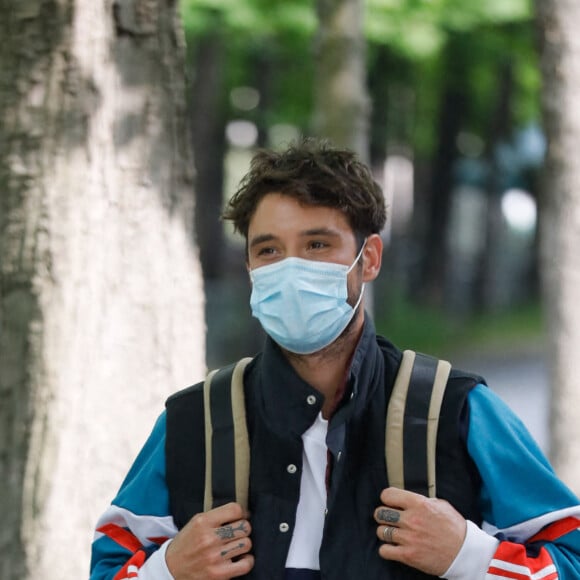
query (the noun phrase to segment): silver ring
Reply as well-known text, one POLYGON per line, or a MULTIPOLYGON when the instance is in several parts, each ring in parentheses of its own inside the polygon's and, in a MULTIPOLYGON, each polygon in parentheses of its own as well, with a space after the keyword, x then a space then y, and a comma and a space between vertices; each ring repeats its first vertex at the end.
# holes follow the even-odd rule
POLYGON ((391 526, 385 526, 384 530, 383 531, 383 539, 385 543, 390 544, 394 544, 393 537, 393 535, 395 528, 391 526))

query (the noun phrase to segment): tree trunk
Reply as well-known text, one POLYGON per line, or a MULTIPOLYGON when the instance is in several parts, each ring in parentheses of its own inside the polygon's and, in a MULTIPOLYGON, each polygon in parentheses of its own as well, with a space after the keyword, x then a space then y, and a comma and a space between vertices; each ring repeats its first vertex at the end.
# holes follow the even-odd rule
POLYGON ((202 36, 196 43, 195 50, 194 80, 191 91, 192 99, 193 148, 196 172, 195 186, 196 194, 196 230, 200 253, 200 257, 205 280, 212 280, 221 278, 223 272, 225 237, 220 218, 223 206, 224 166, 224 158, 226 150, 226 117, 224 87, 225 48, 220 17, 215 16, 216 26, 202 36))
MULTIPOLYGON (((315 85, 315 108, 313 118, 313 128, 315 135, 328 139, 335 146, 347 148, 357 153, 362 161, 370 164, 369 126, 370 104, 366 83, 366 46, 363 31, 364 0, 317 0, 318 28, 315 85)), ((365 290, 364 308, 371 314, 374 310, 374 287, 368 284, 365 290)))
POLYGON ((366 86, 365 42, 363 32, 363 0, 317 0, 317 6, 319 25, 319 32, 316 61, 315 109, 313 123, 313 128, 316 135, 327 138, 335 145, 352 149, 365 161, 369 162, 369 142, 368 131, 369 101, 366 86))
POLYGON ((0 531, 0 578, 7 580, 30 578, 73 580, 87 576, 91 531, 99 514, 107 507, 130 463, 150 429, 168 393, 201 377, 204 365, 203 302, 200 270, 192 232, 193 216, 188 138, 186 134, 181 40, 175 2, 156 0, 90 0, 0 0, 0 336, 0 512, 4 521, 0 531))
POLYGON ((254 48, 251 54, 253 85, 258 90, 259 96, 259 104, 254 113, 254 119, 257 127, 258 133, 257 141, 256 145, 260 148, 265 148, 270 145, 268 132, 270 121, 270 117, 276 104, 273 98, 273 88, 276 72, 282 68, 278 55, 278 49, 276 39, 265 39, 254 48))
POLYGON ((448 268, 447 235, 448 230, 453 186, 453 168, 457 158, 457 137, 464 124, 468 105, 468 88, 465 82, 467 67, 465 52, 465 36, 461 33, 450 33, 445 50, 445 57, 446 70, 441 95, 437 134, 439 139, 433 161, 432 175, 429 193, 426 230, 422 260, 421 276, 422 280, 418 294, 421 299, 438 306, 443 306, 445 282, 448 268))
POLYGON ((551 423, 552 433, 551 448, 554 465, 560 475, 576 492, 580 494, 580 380, 576 366, 580 345, 580 303, 578 299, 580 284, 580 170, 577 153, 580 148, 580 38, 577 33, 580 23, 580 3, 575 0, 536 0, 541 38, 541 64, 543 75, 543 102, 545 126, 549 144, 542 200, 540 205, 542 270, 551 366, 551 381, 553 390, 551 423))
POLYGON ((372 167, 378 167, 384 164, 388 154, 388 143, 395 141, 394 132, 389 124, 389 113, 391 104, 390 93, 393 87, 393 64, 394 59, 388 46, 380 45, 374 48, 374 57, 369 64, 368 73, 369 98, 372 104, 370 115, 369 140, 369 156, 372 167))
POLYGON ((489 132, 487 136, 486 158, 489 170, 486 189, 487 197, 487 214, 481 218, 485 220, 485 242, 482 246, 477 268, 476 279, 473 289, 473 296, 470 301, 479 314, 496 311, 501 304, 497 293, 503 282, 498 277, 498 257, 505 248, 501 249, 502 230, 505 226, 501 208, 501 198, 507 186, 505 173, 498 158, 498 147, 503 143, 509 142, 509 132, 513 125, 513 116, 512 111, 514 91, 514 68, 510 58, 506 57, 504 61, 498 64, 496 100, 489 123, 489 132))

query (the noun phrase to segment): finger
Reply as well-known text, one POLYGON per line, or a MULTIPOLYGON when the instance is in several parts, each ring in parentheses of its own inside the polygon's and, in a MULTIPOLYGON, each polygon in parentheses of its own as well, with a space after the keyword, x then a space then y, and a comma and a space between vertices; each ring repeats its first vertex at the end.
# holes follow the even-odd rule
POLYGON ((383 504, 390 507, 401 509, 406 509, 425 499, 425 497, 416 493, 392 487, 384 489, 381 493, 380 498, 383 504))
POLYGON ((252 544, 250 538, 242 538, 221 546, 219 555, 221 559, 231 560, 249 552, 251 549, 252 544))
POLYGON ((242 507, 237 503, 231 502, 208 511, 204 513, 204 519, 209 526, 216 528, 230 522, 241 520, 246 518, 247 516, 242 507))
POLYGON ((397 561, 405 563, 406 557, 405 548, 397 544, 388 544, 383 542, 380 546, 378 551, 380 557, 386 560, 390 560, 397 561))
POLYGON ((228 561, 215 568, 216 573, 217 571, 216 577, 233 578, 244 576, 248 574, 254 566, 254 557, 250 554, 245 554, 234 561, 228 561))
POLYGON ((381 506, 375 510, 374 515, 375 521, 380 524, 397 525, 400 523, 401 517, 401 512, 398 510, 384 506, 381 506))
POLYGON ((398 543, 395 538, 396 533, 400 532, 399 529, 392 526, 379 526, 377 529, 377 535, 381 541, 387 544, 393 545, 397 545, 398 543))
POLYGON ((251 526, 249 521, 245 520, 240 520, 227 524, 222 525, 214 530, 215 535, 221 540, 225 542, 228 542, 234 539, 246 537, 250 535, 251 531, 251 526))

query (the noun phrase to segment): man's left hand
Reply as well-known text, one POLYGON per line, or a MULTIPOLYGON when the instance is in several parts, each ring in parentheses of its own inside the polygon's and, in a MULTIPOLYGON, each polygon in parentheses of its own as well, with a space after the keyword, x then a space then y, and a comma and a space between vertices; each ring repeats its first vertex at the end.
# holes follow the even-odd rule
POLYGON ((380 498, 383 504, 375 510, 374 517, 378 524, 377 535, 382 542, 378 553, 384 559, 398 561, 431 575, 440 576, 449 568, 462 546, 466 532, 466 521, 453 506, 444 500, 430 498, 411 492, 394 488, 386 488, 381 494, 380 498))

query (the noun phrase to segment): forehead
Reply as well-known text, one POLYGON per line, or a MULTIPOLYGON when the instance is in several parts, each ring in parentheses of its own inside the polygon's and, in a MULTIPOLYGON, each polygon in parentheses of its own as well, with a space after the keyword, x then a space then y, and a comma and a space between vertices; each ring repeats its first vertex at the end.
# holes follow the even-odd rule
POLYGON ((273 192, 265 195, 258 204, 254 213, 250 219, 248 233, 248 240, 257 235, 283 233, 296 233, 315 228, 329 228, 345 234, 353 233, 347 218, 340 210, 324 206, 304 204, 289 195, 273 192))

